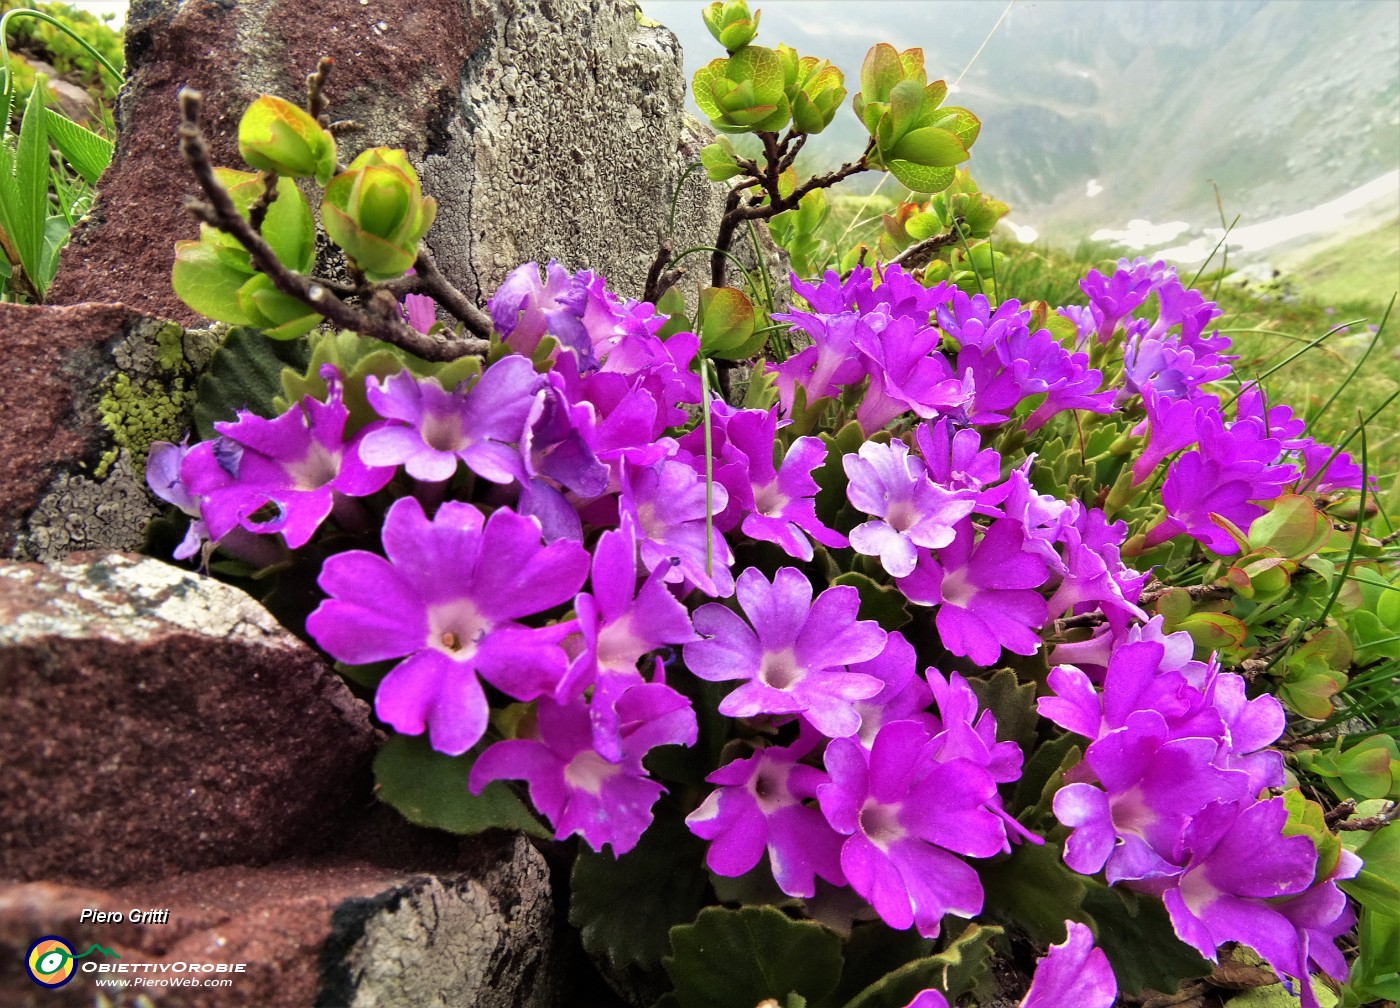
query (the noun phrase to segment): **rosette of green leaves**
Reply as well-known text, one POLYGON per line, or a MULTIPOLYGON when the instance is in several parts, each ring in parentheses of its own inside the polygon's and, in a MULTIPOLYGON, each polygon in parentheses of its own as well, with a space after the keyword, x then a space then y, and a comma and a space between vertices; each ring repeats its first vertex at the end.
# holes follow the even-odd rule
MULTIPOLYGON (((201 226, 200 239, 177 242, 172 282, 176 294, 193 310, 209 318, 231 324, 259 328, 275 339, 291 339, 304 334, 321 321, 321 315, 310 311, 304 303, 277 290, 270 279, 253 266, 248 251, 232 237, 206 224, 201 226)), ((309 272, 315 257, 315 226, 308 203, 289 177, 278 176, 277 197, 268 208, 261 227, 261 235, 284 265, 297 272, 309 272)), ((265 180, 256 174, 217 167, 215 176, 228 192, 240 214, 248 218, 252 204, 264 193, 265 180)))
POLYGON ((745 0, 715 0, 701 14, 710 34, 730 53, 752 43, 757 33, 761 11, 755 11, 751 16, 745 0))
POLYGON ((401 277, 417 258, 418 244, 435 219, 437 205, 435 199, 423 195, 417 174, 403 150, 380 147, 366 150, 353 160, 347 170, 335 176, 326 188, 321 207, 323 224, 331 240, 340 247, 369 281, 379 281, 401 277))
POLYGON ((787 125, 791 117, 791 104, 788 97, 784 61, 775 50, 747 44, 725 58, 716 59, 695 72, 692 83, 695 102, 715 130, 725 133, 775 132, 787 125))
POLYGON ((867 158, 871 167, 888 170, 901 183, 915 192, 936 193, 945 189, 955 180, 954 166, 965 161, 980 129, 980 120, 963 108, 941 106, 948 90, 944 81, 927 82, 921 49, 910 49, 900 53, 883 42, 870 50, 861 69, 861 90, 853 99, 853 107, 874 141, 874 149, 867 158))
POLYGON ((286 100, 270 95, 263 95, 250 105, 240 121, 238 132, 239 150, 244 161, 253 168, 297 178, 314 177, 319 185, 325 185, 336 170, 336 148, 333 136, 306 112, 286 100))
POLYGON ((785 92, 790 102, 792 125, 799 133, 819 134, 830 124, 847 94, 842 72, 827 61, 810 56, 800 56, 793 48, 780 44, 776 49, 784 68, 785 92))

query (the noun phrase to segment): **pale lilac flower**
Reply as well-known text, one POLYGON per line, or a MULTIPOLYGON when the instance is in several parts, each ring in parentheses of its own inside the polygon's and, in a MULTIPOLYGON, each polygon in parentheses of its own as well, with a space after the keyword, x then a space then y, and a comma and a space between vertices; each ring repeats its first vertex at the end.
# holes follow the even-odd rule
POLYGON ((244 411, 235 422, 216 422, 217 439, 194 445, 180 463, 180 481, 188 493, 197 497, 209 537, 217 542, 237 526, 259 534, 281 533, 290 548, 303 546, 332 511, 337 495, 364 497, 381 489, 395 473, 392 467, 379 467, 363 462, 359 454, 363 433, 347 441, 343 433, 348 416, 337 371, 328 365, 321 371, 329 389, 325 404, 308 396, 279 417, 269 420, 244 411))
POLYGON ((147 457, 145 478, 148 488, 159 498, 174 505, 191 520, 183 540, 172 554, 175 559, 186 559, 200 552, 210 538, 207 526, 201 517, 198 498, 189 492, 179 477, 183 460, 190 450, 186 439, 177 445, 169 442, 157 441, 151 443, 147 457))
POLYGON ((1042 645, 1038 631, 1049 618, 1045 598, 1036 590, 1050 575, 1043 558, 1025 550, 1025 536, 1021 525, 1005 518, 995 521, 976 542, 971 521, 960 523, 954 540, 936 554, 921 551, 913 573, 897 581, 902 592, 914 603, 939 606, 935 619, 941 643, 954 654, 967 656, 980 665, 992 666, 1004 648, 1023 655, 1035 654, 1042 645))
POLYGON ((873 518, 850 531, 850 545, 859 553, 879 557, 885 570, 898 579, 912 573, 917 558, 916 547, 940 549, 953 541, 957 523, 971 513, 977 500, 971 493, 944 489, 928 478, 926 466, 900 441, 888 443, 865 442, 856 454, 845 455, 842 463, 849 478, 847 496, 853 506, 873 518))
POLYGON ((553 694, 565 670, 565 655, 559 645, 571 625, 531 629, 517 621, 553 608, 575 597, 587 573, 588 555, 579 544, 566 540, 543 546, 538 523, 502 507, 487 520, 471 505, 448 501, 430 521, 415 498, 405 496, 389 507, 382 532, 386 557, 360 550, 335 554, 324 563, 319 584, 329 596, 307 619, 307 631, 333 658, 354 665, 404 658, 379 684, 375 705, 378 717, 403 734, 429 733, 433 748, 452 755, 463 753, 479 740, 487 725, 488 707, 478 675, 522 702, 553 694))
POLYGON ((800 714, 822 733, 832 738, 854 734, 860 728, 860 717, 850 704, 877 694, 884 684, 872 676, 848 671, 845 666, 875 657, 885 645, 886 635, 874 621, 858 621, 859 595, 849 586, 830 587, 813 601, 811 582, 795 568, 780 568, 771 584, 757 568, 747 568, 737 581, 737 600, 752 626, 731 610, 719 604, 704 605, 694 613, 694 627, 704 640, 684 647, 686 664, 696 676, 711 681, 748 680, 720 701, 719 713, 744 718, 767 714, 800 714))
POLYGON ((797 762, 811 751, 819 737, 808 728, 793 746, 761 748, 748 758, 733 760, 707 776, 708 782, 719 785, 685 820, 693 833, 710 841, 705 862, 718 875, 737 878, 756 867, 766 851, 775 882, 789 896, 808 898, 815 894, 817 876, 839 886, 846 881, 839 864, 843 837, 832 829, 818 809, 803 803, 815 797, 817 788, 829 780, 825 771, 797 762))

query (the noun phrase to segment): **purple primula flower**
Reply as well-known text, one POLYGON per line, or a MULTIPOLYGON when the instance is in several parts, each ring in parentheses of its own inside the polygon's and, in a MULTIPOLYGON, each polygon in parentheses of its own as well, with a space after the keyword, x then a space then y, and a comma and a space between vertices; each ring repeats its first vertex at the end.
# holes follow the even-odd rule
POLYGON ((1199 395, 1189 398, 1173 398, 1148 385, 1142 392, 1146 419, 1134 430, 1135 434, 1147 434, 1146 442, 1132 468, 1134 486, 1143 482, 1167 456, 1196 444, 1199 439, 1198 421, 1208 414, 1219 414, 1219 401, 1215 396, 1199 395))
POLYGON ((451 478, 460 459, 475 473, 495 483, 509 483, 523 476, 519 449, 514 446, 522 439, 536 393, 546 381, 526 358, 511 354, 490 366, 465 393, 445 391, 434 378, 419 379, 406 370, 382 381, 371 376, 366 383, 369 403, 384 420, 365 428, 359 453, 368 465, 403 466, 411 477, 433 483, 451 478))
MULTIPOLYGON (((683 462, 667 460, 646 467, 623 462, 621 495, 618 501, 619 513, 635 523, 643 565, 650 570, 666 564, 665 580, 670 583, 694 585, 709 596, 726 597, 733 594, 732 551, 718 530, 712 530, 707 544, 706 530, 707 490, 704 478, 683 462)), ((728 502, 724 485, 716 483, 709 489, 714 512, 722 511, 728 502)))
POLYGON ((952 490, 964 489, 977 492, 1001 480, 1002 458, 994 448, 981 448, 981 435, 971 427, 958 428, 948 417, 936 421, 922 424, 915 429, 915 440, 931 479, 937 484, 952 490))
POLYGON ((698 640, 685 607, 668 591, 663 579, 670 565, 658 566, 639 588, 636 555, 636 541, 629 524, 602 533, 594 550, 589 593, 579 595, 574 604, 583 646, 570 665, 567 677, 561 682, 555 698, 564 701, 592 691, 589 708, 594 728, 594 748, 606 759, 614 762, 621 758, 621 741, 615 704, 624 693, 644 682, 638 663, 644 655, 668 645, 680 645, 698 640))
POLYGON ((1149 891, 1159 891, 1182 871, 1174 853, 1191 818, 1212 802, 1249 798, 1250 780, 1248 773, 1219 767, 1213 762, 1220 745, 1216 739, 1197 737, 1173 738, 1163 718, 1154 711, 1139 711, 1129 716, 1125 727, 1107 733, 1087 748, 1081 776, 1088 771, 1097 777, 1103 789, 1076 780, 1056 792, 1052 808, 1061 823, 1073 829, 1063 854, 1066 865, 1083 874, 1093 874, 1103 867, 1108 882, 1133 881, 1149 891))
POLYGON ((917 994, 904 1008, 949 1008, 946 998, 942 992, 932 989, 926 989, 917 994))
POLYGON ((839 548, 847 545, 847 538, 824 525, 816 515, 815 498, 819 488, 811 473, 825 464, 827 447, 818 437, 803 437, 795 439, 779 463, 774 463, 777 420, 775 413, 746 410, 738 413, 730 421, 727 432, 728 442, 745 459, 752 506, 744 515, 741 530, 751 538, 776 544, 791 556, 804 561, 812 559, 813 549, 808 537, 828 547, 839 548))
POLYGON ((839 863, 843 837, 834 831, 818 809, 803 803, 815 797, 817 788, 829 780, 825 771, 797 762, 812 750, 820 736, 808 728, 793 746, 761 748, 748 758, 734 760, 710 774, 707 780, 719 786, 685 819, 693 834, 710 841, 705 862, 718 876, 738 877, 755 868, 766 851, 775 881, 786 895, 808 898, 815 894, 817 876, 839 886, 846 882, 839 863))
POLYGON ((1042 644, 1037 630, 1048 621, 1048 608, 1044 597, 1034 589, 1046 582, 1050 573, 1043 558, 1025 550, 1026 540, 1021 524, 1005 518, 996 520, 974 544, 974 525, 967 519, 959 525, 954 540, 935 555, 921 550, 913 573, 897 581, 905 596, 917 604, 939 606, 935 619, 941 643, 954 654, 967 656, 980 665, 992 666, 1004 648, 1023 655, 1035 654, 1042 644))
POLYGON ((916 673, 916 658, 913 646, 899 632, 889 632, 881 653, 867 661, 850 664, 850 671, 875 677, 885 684, 878 694, 854 702, 853 706, 860 718, 859 739, 867 749, 871 746, 880 727, 886 723, 898 720, 914 720, 924 724, 931 733, 939 729, 938 719, 926 712, 933 698, 929 684, 916 673))
POLYGON ((1281 456, 1282 446, 1278 439, 1265 436, 1260 424, 1247 420, 1233 423, 1227 428, 1218 412, 1197 413, 1199 447, 1180 456, 1170 466, 1160 494, 1167 515, 1146 534, 1146 546, 1153 547, 1181 533, 1188 534, 1219 555, 1237 554, 1240 545, 1211 515, 1219 515, 1246 533, 1254 520, 1266 512, 1260 503, 1280 496, 1287 485, 1298 477, 1294 466, 1272 464, 1281 456))
POLYGON ((858 330, 856 343, 867 361, 866 369, 872 378, 855 417, 867 436, 882 428, 899 415, 910 412, 927 419, 962 409, 969 401, 973 389, 956 374, 945 356, 938 352, 941 335, 937 329, 908 317, 891 319, 877 328, 871 324, 877 316, 868 316, 858 330))
POLYGON ((405 295, 401 304, 401 313, 404 319, 412 328, 421 333, 427 334, 436 321, 436 303, 431 297, 419 294, 410 293, 405 295))
MULTIPOLYGON (((1281 977, 1291 973, 1300 979, 1303 1005, 1318 1008, 1306 975, 1311 940, 1283 910, 1282 897, 1303 895, 1314 883, 1318 854, 1311 840, 1305 835, 1286 836, 1282 832, 1287 819, 1283 798, 1213 803, 1196 814, 1186 828, 1181 844, 1185 866, 1176 884, 1162 895, 1178 937, 1209 959, 1218 962, 1217 947, 1233 940, 1251 946, 1281 977)), ((1323 895, 1316 908, 1341 915, 1345 900, 1328 900, 1323 895)))
POLYGON ((386 558, 362 550, 333 554, 324 564, 319 583, 329 597, 308 617, 307 630, 321 647, 338 660, 354 665, 404 658, 380 683, 376 696, 376 715, 402 734, 421 734, 426 728, 435 749, 452 755, 463 753, 479 740, 487 724, 488 708, 478 674, 519 701, 553 693, 566 669, 560 642, 572 625, 530 629, 516 622, 571 600, 583 585, 589 558, 582 546, 569 540, 543 546, 538 523, 502 507, 485 520, 475 506, 447 501, 430 521, 415 497, 397 500, 387 512, 382 533, 386 558))
POLYGON ((1101 509, 1084 506, 1076 497, 1071 499, 1059 531, 1059 545, 1063 561, 1052 565, 1058 568, 1060 582, 1048 603, 1050 616, 1054 619, 1067 612, 1114 611, 1135 621, 1147 621, 1147 614, 1135 603, 1150 573, 1133 570, 1122 562, 1120 550, 1127 536, 1127 522, 1109 522, 1101 509))
POLYGON ((866 899, 889 926, 902 930, 914 925, 924 937, 937 937, 944 914, 972 917, 982 909, 983 894, 977 872, 957 854, 986 858, 1007 848, 1004 821, 985 807, 996 795, 996 784, 985 770, 964 758, 945 763, 933 758, 933 740, 925 727, 913 721, 894 721, 880 728, 869 753, 854 738, 837 738, 828 745, 824 761, 832 780, 816 789, 820 806, 830 825, 847 837, 841 850, 841 866, 850 886, 866 899))
POLYGON ((1072 1005, 1076 1008, 1113 1008, 1118 990, 1117 982, 1104 952, 1095 946, 1092 931, 1082 923, 1066 920, 1067 938, 1060 944, 1050 946, 1045 956, 1038 961, 1029 989, 1017 1008, 1065 1008, 1072 1005))
POLYGON ((584 295, 577 280, 552 259, 546 266, 543 282, 538 263, 526 263, 516 268, 502 283, 488 303, 488 310, 495 326, 512 350, 529 358, 541 340, 547 333, 578 356, 580 367, 592 368, 597 366, 589 333, 582 319, 584 295))
POLYGON ((652 821, 651 807, 665 789, 648 777, 640 762, 648 750, 662 744, 693 745, 697 732, 695 716, 685 699, 659 683, 629 689, 617 702, 622 719, 620 759, 608 761, 593 749, 589 713, 579 704, 560 705, 546 698, 539 702, 531 736, 494 743, 477 758, 470 771, 469 786, 477 794, 493 779, 522 779, 527 782, 532 805, 553 824, 557 840, 577 833, 596 851, 609 844, 615 856, 631 851, 652 821))
POLYGON ((1140 257, 1130 264, 1126 259, 1119 261, 1117 270, 1107 278, 1097 270, 1091 270, 1080 282, 1081 289, 1090 300, 1089 311, 1096 324, 1095 329, 1098 342, 1107 344, 1119 322, 1145 302, 1167 269, 1162 262, 1150 263, 1140 257))
POLYGON ((867 373, 855 346, 858 333, 868 330, 854 312, 843 311, 838 314, 822 315, 793 310, 787 313, 772 315, 773 321, 788 321, 812 338, 813 345, 806 347, 780 364, 769 363, 768 368, 773 373, 783 415, 790 415, 794 408, 796 388, 802 387, 808 407, 823 397, 839 395, 843 389, 859 382, 867 373))
POLYGON ((151 443, 146 462, 146 484, 158 498, 176 506, 179 510, 192 519, 182 541, 173 553, 175 559, 187 559, 201 551, 210 538, 207 526, 201 517, 198 498, 191 494, 180 479, 180 470, 184 459, 190 450, 187 437, 178 445, 169 442, 157 441, 151 443))
POLYGON ((327 365, 320 371, 329 391, 324 404, 308 396, 277 418, 269 420, 244 411, 235 422, 215 423, 219 438, 191 447, 180 463, 180 480, 187 492, 199 498, 201 514, 211 539, 221 539, 237 526, 259 534, 281 533, 290 548, 303 546, 333 509, 337 494, 352 497, 366 496, 380 490, 394 474, 393 468, 365 464, 358 453, 364 433, 346 441, 344 431, 349 412, 343 403, 341 383, 334 367, 327 365))
POLYGON ((957 524, 972 512, 977 498, 967 491, 950 491, 930 481, 925 464, 901 441, 887 443, 865 442, 856 454, 847 454, 842 462, 849 479, 846 495, 853 506, 873 518, 850 531, 850 545, 859 553, 879 557, 885 570, 898 579, 913 572, 919 546, 937 550, 953 541, 957 524))
POLYGON ((720 701, 719 712, 731 717, 800 714, 823 734, 834 738, 853 734, 860 728, 860 717, 851 703, 878 694, 885 684, 872 676, 848 671, 845 666, 875 657, 886 644, 886 633, 873 621, 858 621, 859 594, 849 586, 831 587, 813 601, 811 582, 796 568, 780 568, 771 585, 757 568, 749 568, 737 579, 737 599, 749 622, 721 604, 707 604, 694 613, 694 627, 706 639, 685 646, 685 661, 694 674, 708 681, 749 680, 720 701))

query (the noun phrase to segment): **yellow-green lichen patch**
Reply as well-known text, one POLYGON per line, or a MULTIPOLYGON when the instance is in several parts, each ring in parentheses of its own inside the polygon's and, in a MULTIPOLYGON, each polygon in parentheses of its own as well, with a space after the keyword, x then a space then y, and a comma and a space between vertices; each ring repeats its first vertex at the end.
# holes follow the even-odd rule
POLYGON ((195 397, 182 376, 167 383, 153 379, 136 382, 124 373, 117 373, 108 383, 99 401, 101 424, 111 434, 112 446, 101 458, 94 472, 95 478, 102 479, 125 447, 138 469, 143 468, 151 443, 158 440, 175 441, 182 437, 187 423, 186 414, 195 397))

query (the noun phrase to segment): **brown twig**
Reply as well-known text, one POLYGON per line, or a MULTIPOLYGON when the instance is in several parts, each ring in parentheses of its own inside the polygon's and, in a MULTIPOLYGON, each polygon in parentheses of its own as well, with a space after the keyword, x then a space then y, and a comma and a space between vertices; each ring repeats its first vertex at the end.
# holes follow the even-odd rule
POLYGON ((941 248, 954 245, 960 240, 959 232, 963 222, 960 218, 955 218, 951 232, 931 236, 915 243, 885 262, 886 266, 908 264, 911 269, 926 265, 931 253, 941 248))
POLYGON ((253 229, 259 233, 271 204, 278 198, 278 177, 274 172, 263 171, 259 173, 263 183, 263 191, 250 207, 249 214, 249 221, 253 229))
POLYGON ((1339 831, 1376 831, 1400 818, 1400 803, 1391 803, 1389 808, 1385 812, 1357 820, 1345 820, 1336 823, 1334 828, 1339 831))
POLYGON ((306 105, 308 113, 324 127, 330 125, 326 111, 329 104, 323 93, 324 87, 334 63, 333 57, 323 55, 318 62, 317 69, 306 77, 307 100, 306 105))
MULTIPOLYGON (((364 295, 364 309, 348 306, 328 285, 289 269, 245 217, 240 216, 228 193, 217 180, 198 121, 203 95, 186 87, 180 91, 181 123, 179 130, 181 151, 189 164, 208 202, 193 201, 186 206, 202 221, 234 237, 248 251, 253 265, 267 276, 279 291, 304 303, 334 325, 389 343, 430 361, 449 361, 488 350, 488 341, 483 338, 431 336, 417 332, 401 319, 397 301, 387 289, 372 284, 358 292, 364 295)), ((435 278, 424 281, 429 293, 476 332, 491 333, 489 318, 473 304, 468 319, 459 314, 466 297, 446 283, 425 251, 419 256, 420 274, 428 272, 435 278), (484 332, 472 325, 485 320, 484 332)))

